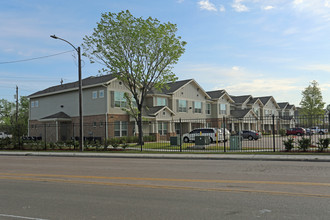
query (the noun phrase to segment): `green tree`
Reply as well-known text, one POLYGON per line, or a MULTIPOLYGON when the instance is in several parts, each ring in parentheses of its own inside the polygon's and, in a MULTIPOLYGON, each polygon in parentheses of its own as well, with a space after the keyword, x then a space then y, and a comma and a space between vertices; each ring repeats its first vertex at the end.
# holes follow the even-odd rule
POLYGON ((15 106, 15 104, 5 99, 0 99, 0 125, 9 125, 11 121, 10 120, 11 116, 13 112, 12 112, 15 106))
POLYGON ((29 105, 29 101, 27 97, 23 96, 21 96, 18 104, 18 108, 17 123, 16 120, 16 103, 7 101, 8 100, 2 99, 0 101, 0 125, 2 125, 6 132, 7 132, 14 135, 13 136, 18 138, 18 136, 27 135, 28 127, 28 119, 29 105))
POLYGON ((314 122, 319 123, 319 119, 317 119, 321 116, 322 118, 324 114, 324 110, 325 102, 323 102, 322 94, 318 84, 317 81, 313 80, 308 87, 305 88, 302 92, 302 97, 303 95, 301 102, 300 101, 301 109, 300 114, 307 117, 306 118, 309 126, 313 125, 314 122))
POLYGON ((171 23, 162 23, 158 20, 150 17, 146 19, 134 17, 128 10, 117 13, 105 13, 101 15, 101 21, 97 23, 97 26, 91 36, 85 36, 83 45, 82 46, 85 52, 83 55, 88 57, 91 63, 97 62, 106 66, 100 71, 114 74, 118 79, 122 81, 131 94, 137 109, 130 105, 127 110, 134 109, 138 111, 132 113, 138 125, 140 143, 143 144, 142 125, 142 108, 146 95, 152 88, 161 89, 169 82, 174 82, 177 78, 172 71, 173 65, 177 63, 180 57, 185 51, 184 47, 187 43, 181 40, 181 36, 176 36, 177 26, 171 23))

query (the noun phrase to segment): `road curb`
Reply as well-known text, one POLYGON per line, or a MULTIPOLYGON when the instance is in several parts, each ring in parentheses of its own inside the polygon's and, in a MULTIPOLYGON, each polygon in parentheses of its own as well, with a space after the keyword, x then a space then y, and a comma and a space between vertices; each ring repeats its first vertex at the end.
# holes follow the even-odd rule
POLYGON ((271 161, 301 161, 324 162, 330 162, 330 155, 269 155, 251 154, 247 155, 219 154, 152 154, 140 153, 142 154, 134 153, 94 153, 72 152, 0 152, 0 156, 37 156, 60 157, 82 157, 115 158, 124 158, 157 159, 177 159, 200 160, 248 160, 271 161))

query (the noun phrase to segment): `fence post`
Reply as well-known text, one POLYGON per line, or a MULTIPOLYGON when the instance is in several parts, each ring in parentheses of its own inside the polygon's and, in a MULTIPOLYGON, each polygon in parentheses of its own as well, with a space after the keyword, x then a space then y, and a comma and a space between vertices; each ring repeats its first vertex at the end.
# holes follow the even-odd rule
POLYGON ((106 151, 107 147, 107 120, 104 124, 105 131, 104 142, 104 148, 106 151))
POLYGON ((328 132, 330 132, 330 111, 328 114, 328 132))
POLYGON ((46 131, 46 122, 44 125, 44 147, 46 152, 47 148, 47 144, 46 137, 47 136, 46 131))
POLYGON ((272 118, 272 124, 273 138, 273 152, 275 152, 275 116, 273 113, 272 118))
POLYGON ((226 125, 225 120, 225 116, 223 116, 223 134, 224 140, 223 138, 224 142, 223 140, 224 146, 224 152, 226 152, 226 141, 225 140, 226 136, 225 129, 226 125))
POLYGON ((182 152, 182 124, 181 117, 179 120, 180 134, 179 133, 180 137, 179 136, 180 139, 180 152, 182 152))

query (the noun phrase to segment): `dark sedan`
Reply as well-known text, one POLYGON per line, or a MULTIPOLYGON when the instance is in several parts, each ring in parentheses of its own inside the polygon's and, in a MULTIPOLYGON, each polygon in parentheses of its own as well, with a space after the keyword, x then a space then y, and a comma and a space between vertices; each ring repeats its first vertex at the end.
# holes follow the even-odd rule
POLYGON ((253 140, 257 140, 261 138, 262 136, 260 132, 258 132, 251 130, 242 130, 240 133, 240 134, 244 139, 253 140))

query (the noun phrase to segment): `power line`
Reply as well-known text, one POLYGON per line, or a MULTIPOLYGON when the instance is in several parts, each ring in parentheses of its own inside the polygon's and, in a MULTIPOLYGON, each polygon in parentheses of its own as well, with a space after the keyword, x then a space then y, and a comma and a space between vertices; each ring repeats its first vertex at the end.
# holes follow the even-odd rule
POLYGON ((67 51, 55 54, 45 56, 33 58, 21 60, 12 61, 0 62, 0 66, 2 64, 8 64, 22 62, 30 61, 40 59, 42 59, 54 56, 60 55, 66 53, 72 52, 75 50, 69 50, 71 51, 67 51))

